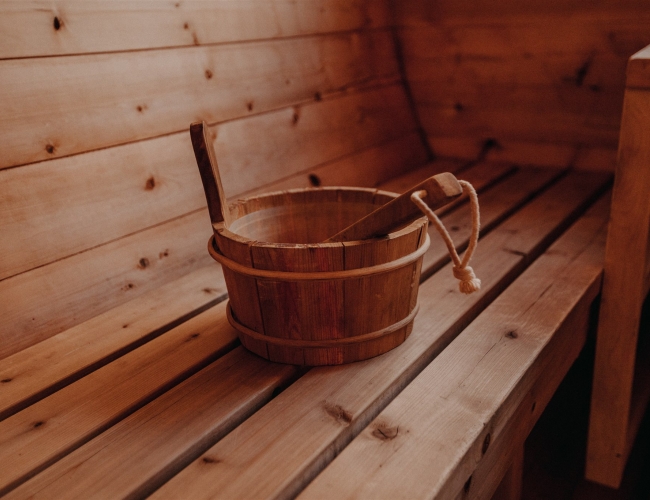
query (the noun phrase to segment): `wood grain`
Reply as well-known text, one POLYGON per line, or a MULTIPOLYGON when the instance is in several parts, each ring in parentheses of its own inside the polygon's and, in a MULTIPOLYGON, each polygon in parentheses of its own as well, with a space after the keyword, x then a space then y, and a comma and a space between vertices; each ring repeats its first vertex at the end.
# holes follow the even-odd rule
POLYGON ((4 381, 0 386, 0 420, 66 385, 159 335, 196 314, 202 310, 225 298, 226 290, 220 266, 212 265, 197 270, 80 324, 21 351, 0 361, 0 379, 4 381))
MULTIPOLYGON (((139 332, 145 336, 161 318, 162 310, 155 317, 149 313, 167 307, 168 301, 163 293, 178 294, 182 296, 191 295, 191 286, 203 286, 194 282, 205 274, 204 280, 212 281, 214 274, 219 273, 217 266, 210 272, 202 270, 193 273, 193 280, 180 280, 144 296, 98 317, 76 328, 70 330, 6 360, 14 371, 2 371, 3 376, 7 374, 15 378, 15 384, 7 386, 10 390, 7 394, 11 397, 11 390, 28 394, 30 379, 28 372, 32 371, 34 375, 32 392, 42 391, 50 382, 54 382, 76 369, 79 370, 85 359, 87 364, 96 364, 98 359, 102 359, 110 349, 110 345, 120 340, 116 338, 109 338, 109 333, 116 330, 123 337, 139 332), (51 366, 46 365, 41 361, 47 359, 51 366), (123 329, 124 324, 128 324, 127 329, 123 329), (94 338, 96 333, 99 338, 94 338)), ((500 172, 484 167, 471 170, 476 174, 468 176, 480 189, 481 183, 489 183, 490 173, 500 172)), ((196 404, 189 413, 178 421, 184 426, 190 426, 194 429, 206 429, 194 420, 201 412, 196 404)), ((219 306, 205 313, 210 320, 220 328, 226 324, 223 306, 219 306), (218 319, 214 319, 214 314, 218 314, 218 319)), ((148 422, 156 421, 158 413, 156 409, 158 402, 146 406, 144 411, 148 422)), ((128 481, 121 482, 124 488, 139 489, 143 483, 137 473, 128 481)), ((197 391, 192 387, 196 379, 191 378, 178 389, 181 393, 194 395, 197 391)), ((144 462, 139 458, 133 463, 121 456, 123 463, 136 473, 144 462)), ((107 436, 121 435, 123 431, 130 432, 131 426, 126 420, 124 424, 119 424, 118 430, 110 431, 107 436)), ((62 471, 61 464, 70 463, 65 461, 51 467, 50 472, 56 475, 58 471, 62 471)), ((85 382, 81 381, 63 390, 69 395, 71 391, 78 391, 72 386, 78 387, 85 382)), ((218 399, 207 397, 202 404, 213 405, 218 399)), ((84 450, 91 449, 104 438, 92 441, 84 450)), ((80 451, 71 460, 86 456, 84 451, 80 451)), ((43 477, 50 477, 50 475, 37 477, 32 484, 39 484, 43 477)), ((128 359, 142 361, 142 357, 137 357, 132 353, 128 359)), ((181 453, 176 457, 180 460, 186 460, 188 455, 181 453)), ((104 371, 114 369, 115 362, 103 368, 104 371)), ((34 406, 48 405, 49 398, 34 406)), ((161 469, 158 461, 158 467, 153 475, 157 477, 161 469)), ((490 220, 489 202, 485 212, 490 220)), ((420 178, 426 177, 427 173, 420 171, 420 178)), ((155 446, 165 446, 165 442, 158 442, 155 446)), ((407 175, 410 186, 413 175, 407 175)), ((153 453, 151 457, 160 458, 160 454, 153 453)), ((138 349, 151 349, 156 347, 149 346, 138 349)), ((86 377, 98 377, 95 373, 86 377)), ((134 459, 138 454, 128 455, 134 459)), ((174 407, 173 412, 178 412, 178 408, 174 407)), ((265 386, 264 393, 269 389, 265 386)), ((134 415, 134 419, 141 418, 134 415)), ((203 290, 199 293, 207 293, 203 290)), ((157 342, 163 342, 160 338, 157 342)), ((191 447, 196 445, 192 442, 191 447)))
POLYGON ((256 0, 236 1, 222 0, 208 4, 201 0, 155 3, 144 0, 134 1, 90 2, 29 0, 18 2, 3 2, 0 8, 0 58, 16 58, 52 55, 125 51, 287 37, 339 31, 386 27, 390 22, 387 2, 351 2, 343 0, 312 0, 295 3, 290 0, 283 0, 270 3, 256 0))
MULTIPOLYGON (((404 136, 393 139, 378 145, 369 147, 334 160, 328 161, 251 191, 244 194, 254 194, 298 188, 324 186, 333 186, 370 187, 382 185, 395 179, 400 179, 423 165, 429 158, 419 133, 411 132, 404 136)), ((458 166, 459 162, 449 162, 447 166, 439 168, 435 173, 450 171, 451 165, 458 166)), ((391 191, 402 192, 398 189, 387 189, 391 191)), ((418 180, 423 176, 416 176, 418 180)))
POLYGON ((629 426, 640 319, 646 291, 645 272, 649 252, 650 222, 650 205, 647 200, 650 187, 650 170, 646 167, 650 161, 650 143, 647 132, 650 125, 650 92, 646 90, 626 89, 617 168, 612 203, 611 222, 606 251, 602 301, 600 310, 590 417, 586 470, 586 478, 615 488, 619 486, 634 436, 629 426))
MULTIPOLYGON (((90 442, 71 453, 51 467, 10 493, 6 498, 47 498, 67 496, 91 497, 100 491, 104 497, 125 498, 143 497, 158 488, 166 478, 179 471, 271 398, 274 391, 296 374, 296 367, 270 363, 238 347, 196 374, 117 424, 90 442)), ((215 461, 203 460, 207 468, 215 461)))
POLYGON ((0 461, 3 473, 0 479, 0 492, 6 492, 139 408, 166 390, 200 369, 234 346, 235 334, 226 322, 223 303, 197 316, 117 360, 14 415, 0 422, 0 461), (20 452, 28 448, 32 451, 28 454, 20 452), (173 363, 167 358, 173 355, 173 363))
MULTIPOLYGON (((0 231, 8 237, 0 239, 0 278, 8 277, 178 217, 206 206, 187 131, 177 134, 18 168, 0 171, 0 179, 5 195, 0 198, 0 231)), ((232 198, 257 188, 268 192, 266 185, 306 168, 317 167, 316 174, 331 184, 346 184, 352 167, 374 159, 378 152, 364 155, 365 150, 395 139, 415 129, 400 87, 392 85, 363 92, 355 92, 297 107, 229 122, 213 127, 226 196, 232 198), (322 125, 322 116, 329 116, 328 127, 322 125), (281 152, 277 148, 278 142, 285 145, 281 152), (251 137, 263 138, 252 142, 251 137)), ((400 159, 418 163, 424 152, 423 145, 410 141, 399 144, 386 161, 394 160, 383 168, 383 174, 366 175, 368 167, 358 173, 357 182, 376 179, 404 169, 400 159), (413 147, 412 153, 404 153, 404 147, 413 147)))
POLYGON ((262 115, 256 120, 254 128, 243 119, 218 125, 214 130, 218 136, 215 145, 227 197, 260 187, 322 163, 338 160, 372 146, 377 146, 417 130, 403 87, 391 81, 387 85, 356 92, 344 93, 337 98, 327 99, 262 115))
POLYGON ((484 278, 482 290, 477 294, 461 297, 448 266, 421 285, 419 294, 421 303, 436 305, 421 310, 408 341, 385 355, 371 360, 342 367, 313 369, 208 451, 204 456, 219 458, 219 463, 204 468, 200 458, 181 472, 154 494, 154 498, 168 498, 181 494, 201 498, 213 495, 255 497, 296 495, 387 403, 425 366, 525 267, 525 261, 542 252, 556 234, 567 224, 602 185, 588 187, 584 179, 568 177, 532 201, 504 223, 483 238, 473 262, 474 269, 484 278))
MULTIPOLYGON (((506 290, 391 402, 357 438, 309 485, 299 498, 371 498, 379 496, 409 498, 454 498, 463 488, 481 458, 493 443, 498 441, 506 423, 533 384, 545 376, 544 365, 561 351, 549 350, 547 344, 586 295, 586 307, 581 310, 584 317, 599 288, 610 199, 605 199, 563 236, 506 290)), ((577 345, 571 350, 576 357, 587 336, 584 328, 580 337, 565 332, 577 345)))
POLYGON ((478 158, 489 161, 500 161, 518 164, 558 168, 563 167, 597 171, 612 171, 616 163, 616 150, 612 148, 566 144, 544 143, 506 139, 495 140, 491 137, 461 136, 428 136, 430 145, 441 157, 449 159, 461 159, 474 160, 478 158))
POLYGON ((207 237, 210 233, 207 210, 201 210, 124 238, 16 276, 0 281, 0 312, 4 320, 0 326, 0 358, 6 357, 60 332, 92 318, 158 287, 208 265, 212 262, 205 249, 207 237))
MULTIPOLYGON (((646 26, 649 19, 647 10, 637 1, 580 5, 560 0, 543 12, 533 6, 523 7, 510 2, 491 7, 471 5, 472 16, 462 10, 465 4, 445 1, 428 6, 421 2, 406 1, 397 8, 400 44, 403 51, 406 74, 419 117, 435 151, 437 140, 459 138, 479 141, 494 140, 508 148, 510 143, 535 144, 542 148, 554 146, 574 150, 606 147, 612 151, 616 150, 627 57, 647 44, 646 26)), ((535 164, 546 159, 532 148, 517 147, 518 161, 535 164)), ((606 168, 613 171, 611 160, 606 168)), ((555 166, 567 165, 565 161, 555 166)))
POLYGON ((190 125, 190 135, 207 202, 207 206, 213 228, 215 231, 221 227, 229 228, 230 220, 230 213, 224 191, 212 138, 207 124, 203 121, 201 122, 196 122, 190 125))
POLYGON ((16 59, 0 61, 1 89, 4 96, 1 112, 0 135, 7 146, 0 162, 0 168, 35 162, 185 130, 189 123, 202 119, 211 124, 310 101, 336 89, 346 88, 353 84, 397 74, 391 35, 385 31, 363 34, 336 34, 307 38, 256 42, 233 45, 33 59, 16 59))

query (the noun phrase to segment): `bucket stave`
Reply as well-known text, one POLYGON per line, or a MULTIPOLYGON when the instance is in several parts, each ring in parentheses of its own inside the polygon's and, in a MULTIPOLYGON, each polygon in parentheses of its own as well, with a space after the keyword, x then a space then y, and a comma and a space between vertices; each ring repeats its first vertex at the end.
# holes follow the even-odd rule
POLYGON ((360 188, 315 188, 271 193, 242 200, 230 208, 230 228, 218 227, 209 245, 210 254, 222 264, 229 295, 229 319, 246 348, 271 361, 303 365, 326 365, 346 363, 377 356, 401 344, 410 334, 416 310, 422 256, 428 244, 426 216, 384 237, 340 243, 319 243, 395 197, 392 193, 360 188))

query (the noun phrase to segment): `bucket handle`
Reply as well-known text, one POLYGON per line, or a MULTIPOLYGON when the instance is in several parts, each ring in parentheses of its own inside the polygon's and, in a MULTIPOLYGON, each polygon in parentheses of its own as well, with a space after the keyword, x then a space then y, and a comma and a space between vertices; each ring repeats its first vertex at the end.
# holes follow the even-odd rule
POLYGON ((459 280, 459 288, 462 293, 466 294, 470 294, 481 289, 481 280, 477 278, 472 268, 468 265, 473 253, 477 246, 479 236, 480 224, 480 214, 478 198, 476 191, 468 181, 458 180, 464 191, 469 197, 472 216, 472 231, 470 237, 469 244, 462 260, 460 259, 450 235, 439 218, 423 199, 427 195, 426 191, 422 190, 412 193, 411 199, 429 219, 439 232, 443 239, 454 264, 453 271, 454 276, 459 280))

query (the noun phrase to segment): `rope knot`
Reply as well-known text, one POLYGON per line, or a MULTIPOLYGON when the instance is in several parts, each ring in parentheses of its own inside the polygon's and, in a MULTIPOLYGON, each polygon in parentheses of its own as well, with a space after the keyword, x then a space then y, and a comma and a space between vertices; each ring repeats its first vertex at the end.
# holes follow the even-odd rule
POLYGON ((461 267, 454 266, 452 270, 455 278, 459 280, 459 290, 465 294, 470 294, 481 289, 481 280, 477 278, 471 266, 461 267))
POLYGON ((438 217, 422 199, 427 196, 427 192, 423 190, 411 193, 411 199, 428 218, 440 233, 447 247, 452 260, 454 264, 453 269, 453 274, 455 278, 459 280, 459 288, 462 293, 466 294, 470 294, 479 290, 481 286, 481 280, 477 278, 473 270, 468 264, 477 245, 478 241, 480 226, 480 218, 478 198, 476 191, 471 184, 462 180, 457 181, 462 186, 463 190, 469 197, 472 216, 472 229, 468 246, 462 261, 459 257, 451 237, 438 217))

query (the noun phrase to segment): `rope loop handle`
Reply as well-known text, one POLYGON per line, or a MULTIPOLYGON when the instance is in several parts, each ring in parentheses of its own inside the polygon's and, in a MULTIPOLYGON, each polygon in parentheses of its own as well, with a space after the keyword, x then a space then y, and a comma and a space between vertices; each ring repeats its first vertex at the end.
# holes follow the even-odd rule
POLYGON ((448 232, 439 218, 422 199, 427 195, 426 191, 422 190, 412 193, 411 199, 428 218, 442 236, 454 264, 453 271, 454 277, 459 280, 459 288, 462 293, 466 294, 470 294, 479 290, 481 286, 481 280, 477 278, 472 268, 468 265, 473 253, 477 246, 478 242, 480 226, 480 215, 478 197, 474 188, 468 181, 458 180, 464 191, 469 197, 472 217, 472 229, 468 246, 462 260, 460 258, 457 252, 454 244, 448 232))

